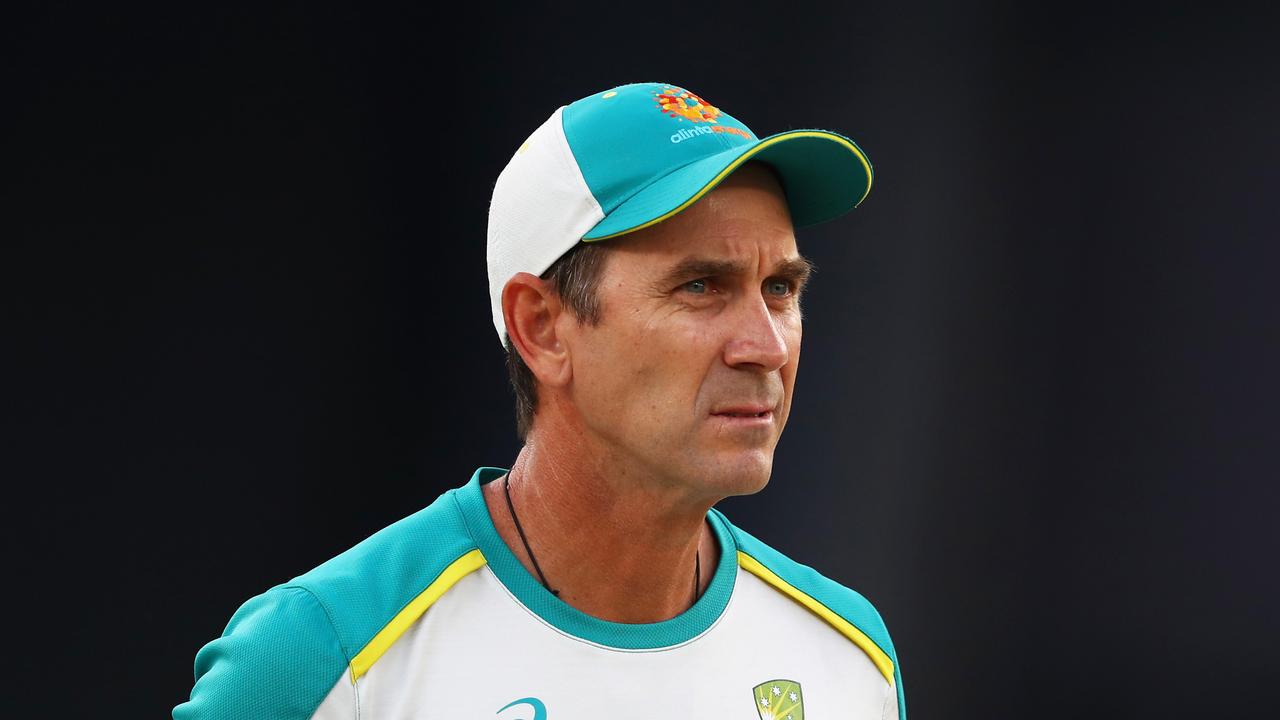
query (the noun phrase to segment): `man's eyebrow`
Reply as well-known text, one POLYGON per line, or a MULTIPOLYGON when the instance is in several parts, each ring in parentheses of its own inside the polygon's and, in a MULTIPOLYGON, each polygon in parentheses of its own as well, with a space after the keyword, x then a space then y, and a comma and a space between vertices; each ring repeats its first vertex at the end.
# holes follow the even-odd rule
MULTIPOLYGON (((747 272, 748 268, 746 264, 738 261, 710 259, 691 256, 683 259, 664 275, 659 284, 664 287, 677 284, 691 279, 739 274, 747 272)), ((803 285, 815 269, 814 263, 801 255, 778 262, 771 275, 793 280, 797 285, 803 285)))
POLYGON ((669 270, 658 283, 663 286, 673 285, 687 280, 710 276, 720 276, 740 274, 746 271, 746 265, 740 262, 694 257, 686 257, 669 270))
POLYGON ((781 262, 775 267, 774 275, 790 279, 799 287, 803 286, 816 269, 813 262, 801 255, 781 262))

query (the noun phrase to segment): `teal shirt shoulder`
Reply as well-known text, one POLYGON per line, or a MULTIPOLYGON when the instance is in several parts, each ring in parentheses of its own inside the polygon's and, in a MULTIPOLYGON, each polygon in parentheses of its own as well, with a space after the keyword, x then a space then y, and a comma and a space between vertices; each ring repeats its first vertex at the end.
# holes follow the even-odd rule
POLYGON ((248 600, 235 612, 222 635, 199 650, 195 664, 195 682, 189 700, 173 709, 173 720, 209 720, 227 718, 268 717, 289 720, 310 718, 360 650, 404 607, 457 558, 475 548, 457 508, 453 489, 440 495, 431 505, 381 530, 355 546, 310 571, 248 600))

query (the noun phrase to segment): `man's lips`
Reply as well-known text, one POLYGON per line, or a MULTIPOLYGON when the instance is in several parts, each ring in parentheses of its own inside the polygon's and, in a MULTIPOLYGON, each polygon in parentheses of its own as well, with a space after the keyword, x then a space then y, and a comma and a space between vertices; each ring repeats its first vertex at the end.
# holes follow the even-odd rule
POLYGON ((711 415, 732 418, 772 418, 773 406, 758 404, 747 404, 718 408, 712 411, 711 415))

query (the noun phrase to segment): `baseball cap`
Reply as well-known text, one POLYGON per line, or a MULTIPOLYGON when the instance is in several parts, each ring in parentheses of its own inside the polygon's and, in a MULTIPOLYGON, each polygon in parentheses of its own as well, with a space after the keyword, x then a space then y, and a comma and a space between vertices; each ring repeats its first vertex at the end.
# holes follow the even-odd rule
POLYGON ((539 275, 578 243, 608 240, 661 222, 693 204, 749 159, 771 164, 781 179, 794 226, 804 227, 836 218, 859 205, 869 192, 874 172, 864 153, 851 139, 833 131, 814 129, 788 130, 762 139, 737 119, 682 86, 664 83, 632 83, 595 93, 555 110, 519 147, 496 181, 488 216, 487 257, 492 316, 500 343, 507 337, 500 298, 505 283, 519 271, 539 275))

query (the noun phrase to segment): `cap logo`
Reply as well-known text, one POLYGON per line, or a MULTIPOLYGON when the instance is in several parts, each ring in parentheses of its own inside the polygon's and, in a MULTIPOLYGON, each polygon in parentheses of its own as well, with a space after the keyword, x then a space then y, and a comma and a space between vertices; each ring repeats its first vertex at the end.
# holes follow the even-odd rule
POLYGON ((688 120, 694 123, 707 123, 703 125, 696 125, 690 128, 682 128, 670 136, 670 142, 674 144, 702 135, 717 133, 727 133, 740 136, 747 139, 753 139, 749 133, 737 127, 718 124, 717 119, 723 112, 692 92, 672 86, 664 86, 663 92, 654 92, 657 106, 662 113, 679 121, 688 120))
POLYGON ((683 89, 667 86, 662 93, 654 92, 658 108, 665 114, 676 119, 686 119, 695 123, 705 122, 714 124, 721 111, 695 94, 683 89))

